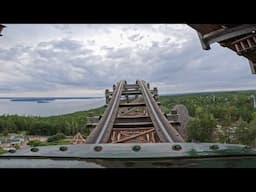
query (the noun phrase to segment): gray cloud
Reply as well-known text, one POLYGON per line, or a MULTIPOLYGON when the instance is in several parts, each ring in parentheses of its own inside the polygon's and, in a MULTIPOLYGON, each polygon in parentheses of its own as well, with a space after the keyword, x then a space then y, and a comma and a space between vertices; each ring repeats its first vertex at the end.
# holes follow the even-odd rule
POLYGON ((116 58, 120 58, 124 59, 124 58, 128 59, 131 52, 132 51, 131 48, 127 47, 129 48, 121 48, 113 50, 114 49, 108 49, 107 51, 107 55, 105 55, 109 58, 115 59, 116 58))
POLYGON ((71 34, 72 32, 70 28, 70 25, 68 24, 54 24, 56 25, 52 25, 57 29, 60 30, 65 33, 67 34, 71 34))
MULTIPOLYGON (((96 39, 92 39, 84 41, 63 37, 53 40, 41 41, 33 45, 15 45, 10 48, 0 47, 0 93, 18 92, 27 91, 42 91, 55 90, 61 88, 101 89, 110 88, 117 80, 125 79, 129 82, 135 82, 136 79, 143 79, 152 83, 158 86, 161 93, 168 93, 189 92, 209 90, 246 88, 255 88, 255 76, 251 74, 248 61, 229 50, 215 44, 210 51, 203 51, 198 40, 195 32, 187 27, 177 27, 170 25, 129 25, 125 27, 119 27, 118 38, 122 33, 121 43, 126 38, 135 43, 120 47, 107 44, 97 48, 100 52, 90 46, 97 46, 96 39), (155 37, 146 44, 142 43, 147 36, 154 36, 155 33, 163 35, 163 38, 155 37), (149 33, 145 36, 145 30, 149 33), (140 32, 144 30, 144 34, 140 32)), ((90 33, 97 31, 105 27, 98 25, 85 25, 90 28, 90 33)), ((61 30, 72 30, 71 26, 56 26, 61 30)), ((105 34, 111 33, 108 26, 105 34)))
POLYGON ((143 39, 145 37, 139 34, 135 34, 130 36, 129 35, 128 39, 135 42, 143 39))

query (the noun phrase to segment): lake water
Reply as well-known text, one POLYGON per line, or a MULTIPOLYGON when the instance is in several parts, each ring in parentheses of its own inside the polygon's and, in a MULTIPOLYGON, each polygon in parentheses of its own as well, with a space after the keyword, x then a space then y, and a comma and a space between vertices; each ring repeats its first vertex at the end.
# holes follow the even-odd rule
POLYGON ((105 99, 103 98, 95 98, 91 99, 59 99, 53 100, 49 102, 43 103, 45 102, 39 103, 35 101, 12 101, 9 99, 0 99, 0 115, 7 114, 27 115, 40 116, 47 116, 65 114, 79 111, 83 111, 103 106, 105 103, 105 99))

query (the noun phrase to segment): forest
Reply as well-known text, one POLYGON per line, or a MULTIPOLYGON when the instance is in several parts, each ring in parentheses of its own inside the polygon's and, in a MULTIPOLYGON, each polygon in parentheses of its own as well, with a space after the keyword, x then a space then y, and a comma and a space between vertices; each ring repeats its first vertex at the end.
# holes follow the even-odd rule
MULTIPOLYGON (((177 104, 182 104, 186 106, 189 112, 191 118, 187 127, 187 142, 209 142, 232 143, 246 144, 247 145, 256 146, 256 111, 253 100, 256 91, 238 91, 235 92, 196 93, 180 95, 160 96, 159 100, 161 103, 161 109, 167 113, 177 104)), ((89 134, 89 130, 86 127, 86 117, 89 115, 93 116, 102 115, 104 111, 105 107, 100 107, 100 108, 63 115, 46 117, 9 115, 4 115, 0 116, 0 135, 8 135, 8 133, 20 133, 22 132, 28 135, 34 135, 51 136, 60 133, 69 136, 76 134, 79 130, 85 137, 89 134)))
POLYGON ((86 136, 89 134, 89 130, 86 127, 86 119, 88 115, 96 116, 103 114, 105 109, 104 107, 100 107, 100 108, 88 110, 89 111, 82 111, 69 114, 54 116, 45 117, 33 116, 4 115, 0 116, 0 135, 8 135, 8 133, 24 133, 28 135, 33 135, 50 136, 54 135, 58 133, 62 133, 67 136, 75 135, 79 130, 82 134, 86 136))
POLYGON ((254 91, 239 91, 237 92, 228 92, 206 93, 199 93, 183 95, 169 96, 164 96, 160 97, 161 107, 166 112, 170 111, 171 108, 177 104, 182 104, 186 106, 191 117, 187 127, 187 142, 212 142, 245 144, 247 145, 256 146, 256 110, 254 105, 253 98, 256 92, 254 91))

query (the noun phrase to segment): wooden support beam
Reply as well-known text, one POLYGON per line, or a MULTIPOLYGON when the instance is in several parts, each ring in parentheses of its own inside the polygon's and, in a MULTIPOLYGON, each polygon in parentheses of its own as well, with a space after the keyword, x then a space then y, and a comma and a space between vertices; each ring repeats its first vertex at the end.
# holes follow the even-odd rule
POLYGON ((114 131, 112 135, 112 139, 111 137, 112 141, 114 141, 116 136, 116 131, 114 131))
POLYGON ((155 139, 154 132, 151 133, 152 138, 152 142, 155 143, 156 142, 155 139))
POLYGON ((146 134, 147 141, 151 141, 150 140, 149 134, 146 134))
POLYGON ((256 43, 256 37, 254 36, 252 37, 255 43, 256 43))
POLYGON ((120 140, 121 134, 119 133, 117 133, 117 140, 120 140))

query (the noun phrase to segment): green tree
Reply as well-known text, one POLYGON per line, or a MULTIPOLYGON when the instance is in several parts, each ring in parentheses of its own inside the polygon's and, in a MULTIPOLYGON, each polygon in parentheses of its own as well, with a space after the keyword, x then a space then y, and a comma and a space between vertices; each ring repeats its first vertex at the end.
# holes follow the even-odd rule
POLYGON ((253 119, 249 124, 249 128, 248 133, 249 131, 248 135, 249 133, 248 138, 249 145, 250 145, 254 147, 256 146, 256 119, 253 119))
POLYGON ((31 126, 30 133, 32 135, 44 135, 46 136, 54 134, 54 131, 51 124, 47 122, 38 121, 34 121, 31 126))
POLYGON ((15 117, 17 118, 14 120, 15 125, 16 123, 17 130, 21 131, 26 130, 27 130, 26 118, 15 117))
POLYGON ((8 129, 5 129, 3 132, 3 136, 8 136, 9 132, 8 133, 8 129))
POLYGON ((200 116, 193 119, 188 123, 187 132, 187 139, 188 141, 203 142, 211 142, 213 139, 213 133, 214 129, 216 126, 216 121, 213 116, 212 114, 204 113, 202 112, 200 116))
POLYGON ((1 146, 0 149, 0 154, 2 154, 6 152, 1 146))
POLYGON ((199 107, 196 107, 195 111, 195 115, 198 116, 200 116, 205 112, 202 107, 198 106, 199 107))
POLYGON ((41 146, 45 146, 48 144, 46 142, 42 142, 38 140, 31 140, 33 141, 29 141, 28 144, 29 145, 34 146, 32 147, 41 146))
POLYGON ((65 138, 65 135, 62 133, 56 133, 58 134, 49 137, 47 141, 47 142, 51 142, 58 141, 65 138))
POLYGON ((248 138, 250 137, 249 128, 249 124, 245 121, 241 120, 239 125, 235 132, 236 140, 237 138, 238 143, 243 144, 250 145, 251 142, 250 142, 248 138))

